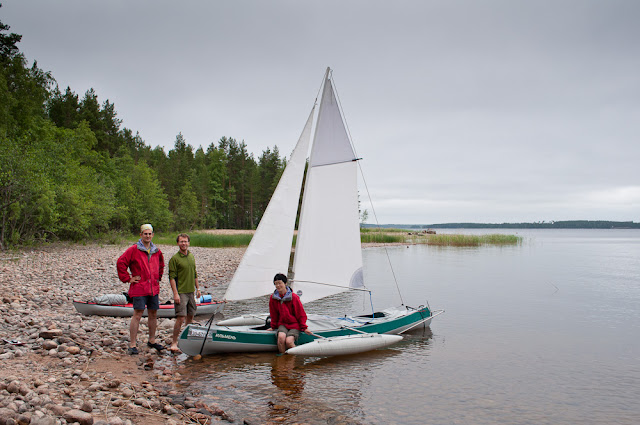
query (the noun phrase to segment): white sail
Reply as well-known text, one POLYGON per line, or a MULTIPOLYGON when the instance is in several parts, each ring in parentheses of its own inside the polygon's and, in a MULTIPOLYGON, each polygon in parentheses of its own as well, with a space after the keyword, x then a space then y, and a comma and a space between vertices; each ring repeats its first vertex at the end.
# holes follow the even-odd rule
POLYGON ((303 302, 307 302, 344 291, 350 288, 362 287, 362 258, 360 240, 357 187, 357 162, 339 108, 331 81, 327 76, 324 87, 306 181, 295 252, 293 272, 294 276, 293 290, 298 294, 303 302))
POLYGON ((274 291, 273 278, 276 273, 282 273, 287 274, 293 238, 295 223, 311 133, 312 124, 315 107, 314 106, 296 146, 252 239, 229 285, 225 295, 226 300, 235 300, 246 299, 269 294, 274 291))

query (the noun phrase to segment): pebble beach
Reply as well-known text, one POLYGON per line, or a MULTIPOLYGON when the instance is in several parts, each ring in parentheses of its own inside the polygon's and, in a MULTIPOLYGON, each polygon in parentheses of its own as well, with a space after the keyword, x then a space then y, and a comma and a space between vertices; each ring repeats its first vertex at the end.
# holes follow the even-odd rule
MULTIPOLYGON (((126 291, 129 287, 117 279, 116 260, 129 245, 67 244, 58 243, 37 248, 0 252, 0 424, 28 424, 43 425, 66 424, 168 424, 226 422, 252 423, 199 399, 197 395, 175 390, 175 386, 184 379, 180 372, 184 359, 179 361, 165 350, 160 353, 146 346, 148 331, 146 318, 142 319, 138 340, 139 356, 127 355, 129 318, 84 316, 76 312, 72 300, 88 301, 99 295, 126 291)), ((221 249, 190 247, 196 258, 202 293, 220 299, 246 248, 225 248, 221 249)), ((174 319, 158 319, 157 341, 169 347, 174 319)), ((166 269, 161 283, 160 302, 172 299, 166 269)), ((170 257, 178 251, 177 246, 159 245, 167 264, 170 257)))

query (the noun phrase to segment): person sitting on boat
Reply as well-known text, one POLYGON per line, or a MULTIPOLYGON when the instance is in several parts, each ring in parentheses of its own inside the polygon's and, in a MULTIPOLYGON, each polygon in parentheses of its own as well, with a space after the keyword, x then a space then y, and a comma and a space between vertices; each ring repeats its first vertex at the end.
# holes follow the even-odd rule
POLYGON ((277 344, 279 352, 283 353, 288 349, 294 347, 301 331, 311 335, 312 333, 308 330, 306 325, 307 317, 303 306, 297 294, 293 293, 292 289, 286 285, 288 279, 284 274, 278 273, 274 278, 275 291, 271 296, 269 302, 269 307, 271 326, 268 331, 277 330, 277 344))

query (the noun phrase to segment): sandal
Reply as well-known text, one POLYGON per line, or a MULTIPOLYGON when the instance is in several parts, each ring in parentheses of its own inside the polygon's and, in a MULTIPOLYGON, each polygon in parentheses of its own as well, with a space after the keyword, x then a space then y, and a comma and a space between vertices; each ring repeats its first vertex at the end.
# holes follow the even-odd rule
POLYGON ((160 351, 164 349, 165 347, 162 345, 158 343, 151 343, 149 342, 147 343, 148 347, 156 349, 158 351, 160 351))
POLYGON ((135 355, 139 354, 138 349, 135 347, 129 347, 128 350, 128 354, 131 355, 135 355))

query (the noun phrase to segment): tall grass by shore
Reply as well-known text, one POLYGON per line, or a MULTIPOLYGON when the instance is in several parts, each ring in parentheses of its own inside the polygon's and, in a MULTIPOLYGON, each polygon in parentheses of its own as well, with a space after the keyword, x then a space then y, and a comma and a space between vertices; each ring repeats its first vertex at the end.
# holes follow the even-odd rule
POLYGON ((361 234, 374 233, 381 233, 379 232, 388 233, 405 233, 409 232, 405 229, 389 228, 379 229, 381 228, 372 228, 368 227, 366 228, 361 228, 360 230, 361 234))
MULTIPOLYGON (((214 234, 190 232, 190 245, 196 247, 220 248, 235 247, 243 247, 248 246, 252 238, 253 234, 234 234, 230 235, 224 234, 214 234)), ((177 245, 176 240, 177 233, 173 235, 157 234, 154 237, 153 242, 157 244, 177 245)), ((134 241, 138 241, 136 237, 134 241)))
POLYGON ((361 241, 364 243, 395 243, 422 244, 442 246, 463 246, 497 245, 510 245, 521 244, 522 237, 511 235, 497 234, 475 235, 453 234, 410 234, 405 231, 398 231, 401 229, 393 229, 393 232, 387 232, 387 228, 382 232, 376 232, 370 231, 361 233, 361 241))
POLYGON ((452 234, 438 234, 434 235, 427 235, 425 244, 426 243, 430 245, 449 246, 469 246, 492 245, 510 245, 521 244, 522 240, 522 237, 511 235, 498 234, 476 235, 452 234))
POLYGON ((412 243, 414 242, 409 242, 405 231, 404 234, 389 233, 385 231, 386 232, 361 232, 361 242, 364 243, 412 243))
MULTIPOLYGON (((406 230, 396 229, 384 229, 384 231, 368 229, 361 229, 361 243, 390 244, 423 244, 441 246, 473 247, 484 245, 516 245, 522 243, 522 237, 513 235, 497 234, 475 235, 453 234, 409 234, 406 230)), ((230 247, 246 247, 252 239, 252 234, 217 234, 190 232, 191 246, 219 248, 230 247)), ((159 244, 176 245, 175 234, 157 234, 154 238, 155 243, 159 244)), ((127 239, 135 242, 136 238, 132 237, 127 239)), ((295 236, 293 242, 295 246, 295 236)))

